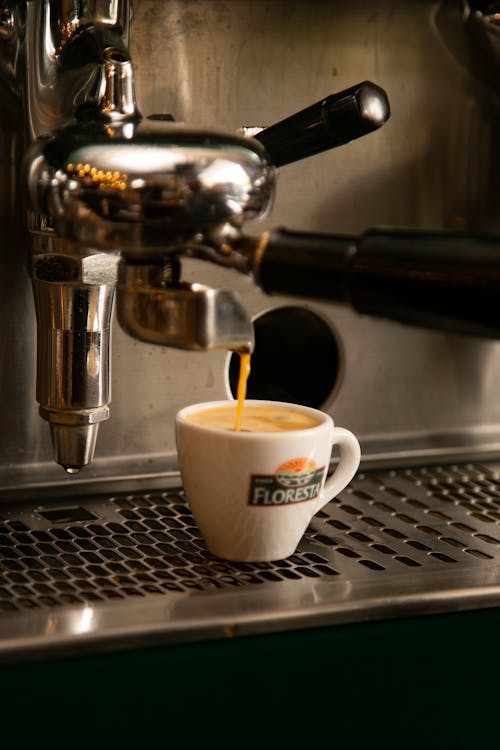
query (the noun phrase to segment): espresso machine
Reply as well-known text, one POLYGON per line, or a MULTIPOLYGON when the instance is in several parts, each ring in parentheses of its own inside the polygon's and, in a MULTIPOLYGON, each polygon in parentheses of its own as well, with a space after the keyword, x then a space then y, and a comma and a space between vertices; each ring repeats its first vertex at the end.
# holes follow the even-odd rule
MULTIPOLYGON (((500 462, 500 250, 497 212, 499 13, 495 3, 380 0, 372 5, 272 0, 129 2, 122 0, 26 0, 0 3, 2 292, 0 478, 0 660, 10 680, 22 680, 32 665, 69 679, 76 659, 128 659, 142 648, 154 682, 161 679, 157 664, 168 664, 179 692, 194 686, 177 655, 220 663, 232 675, 231 661, 264 653, 279 673, 291 650, 314 653, 355 637, 366 662, 378 665, 373 638, 403 646, 417 631, 434 659, 443 657, 432 645, 451 635, 440 617, 488 643, 493 638, 500 595, 500 462), (175 451, 174 416, 186 404, 235 397, 239 352, 253 352, 248 396, 312 405, 330 413, 360 438, 361 470, 349 487, 313 519, 296 556, 280 563, 232 564, 208 555, 183 497, 175 451)), ((352 689, 347 656, 338 668, 352 689)), ((413 653, 415 671, 422 657, 419 647, 413 653)))

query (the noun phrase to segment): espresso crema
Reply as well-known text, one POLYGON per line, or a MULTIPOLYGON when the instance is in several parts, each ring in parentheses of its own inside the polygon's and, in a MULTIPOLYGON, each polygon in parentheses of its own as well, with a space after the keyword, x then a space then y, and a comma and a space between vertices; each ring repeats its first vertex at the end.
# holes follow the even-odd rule
MULTIPOLYGON (((256 405, 245 403, 243 411, 240 430, 248 432, 285 432, 305 429, 317 426, 321 421, 307 414, 285 407, 261 405, 256 405)), ((195 411, 186 416, 188 422, 210 428, 234 431, 237 405, 229 405, 195 411)))

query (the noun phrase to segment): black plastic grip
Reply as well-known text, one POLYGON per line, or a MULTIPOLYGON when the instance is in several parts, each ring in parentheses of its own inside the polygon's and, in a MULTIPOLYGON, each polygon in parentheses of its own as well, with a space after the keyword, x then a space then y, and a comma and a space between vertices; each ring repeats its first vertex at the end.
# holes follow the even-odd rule
POLYGON ((422 327, 500 339, 500 237, 493 235, 471 235, 459 233, 372 231, 366 233, 359 242, 358 250, 349 270, 350 302, 360 312, 389 318, 422 327))
POLYGON ((257 281, 264 291, 324 300, 343 300, 348 298, 348 270, 351 258, 356 252, 357 238, 292 231, 280 228, 271 233, 259 265, 257 281))
POLYGON ((390 108, 387 96, 383 89, 369 81, 365 81, 338 93, 334 94, 263 130, 254 137, 262 143, 276 166, 282 166, 347 143, 377 129, 386 122, 390 115, 390 108))
POLYGON ((280 229, 271 234, 259 265, 258 280, 264 291, 334 302, 346 302, 359 312, 428 328, 491 338, 500 338, 500 237, 493 235, 469 235, 453 233, 372 230, 359 237, 293 232, 280 229))

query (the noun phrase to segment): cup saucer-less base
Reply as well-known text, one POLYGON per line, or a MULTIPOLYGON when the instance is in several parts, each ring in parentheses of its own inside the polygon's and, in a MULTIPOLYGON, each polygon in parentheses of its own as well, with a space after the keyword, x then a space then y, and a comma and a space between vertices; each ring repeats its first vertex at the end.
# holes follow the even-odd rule
POLYGON ((295 553, 297 548, 298 544, 289 545, 281 550, 266 551, 266 553, 259 554, 258 551, 250 550, 233 551, 224 547, 215 548, 207 543, 208 550, 214 555, 222 559, 234 562, 252 562, 256 563, 261 562, 274 562, 286 559, 295 553))

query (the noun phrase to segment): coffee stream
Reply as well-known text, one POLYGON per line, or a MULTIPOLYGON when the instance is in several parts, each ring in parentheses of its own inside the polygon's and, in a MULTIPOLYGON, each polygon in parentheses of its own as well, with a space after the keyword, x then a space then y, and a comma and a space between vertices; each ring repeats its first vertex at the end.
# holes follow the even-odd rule
POLYGON ((240 368, 237 392, 237 406, 234 430, 236 431, 240 431, 243 417, 243 408, 246 395, 248 378, 250 373, 250 358, 251 356, 249 352, 239 352, 240 362, 240 368))
POLYGON ((234 431, 257 432, 286 432, 306 429, 317 426, 321 421, 314 417, 283 405, 245 403, 248 379, 250 372, 250 353, 239 353, 240 361, 240 370, 237 391, 236 409, 231 405, 219 406, 193 412, 186 417, 188 421, 208 428, 234 431))

